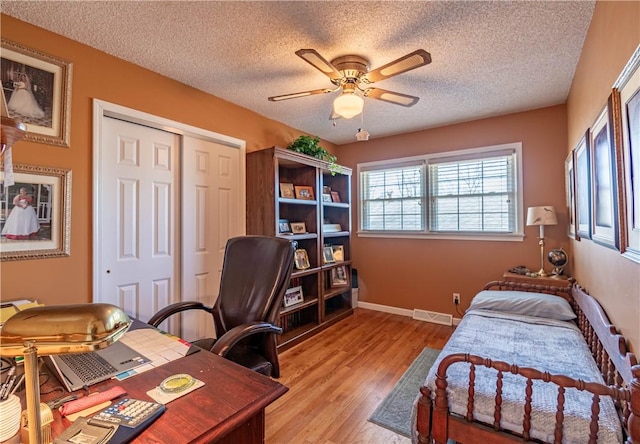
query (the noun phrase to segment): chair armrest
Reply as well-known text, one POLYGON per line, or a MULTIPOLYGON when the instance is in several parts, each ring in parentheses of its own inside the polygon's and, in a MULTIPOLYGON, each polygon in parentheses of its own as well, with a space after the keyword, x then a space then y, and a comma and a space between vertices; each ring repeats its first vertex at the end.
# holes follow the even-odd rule
POLYGON ((160 310, 149 319, 147 323, 155 327, 157 327, 165 320, 169 317, 177 313, 188 310, 196 309, 205 311, 211 314, 213 310, 212 308, 207 306, 200 302, 194 301, 182 301, 167 306, 160 310))
POLYGON ((282 328, 267 322, 258 321, 239 325, 226 332, 224 335, 217 339, 210 352, 212 352, 224 357, 231 348, 242 339, 257 333, 269 333, 280 334, 283 332, 282 328))

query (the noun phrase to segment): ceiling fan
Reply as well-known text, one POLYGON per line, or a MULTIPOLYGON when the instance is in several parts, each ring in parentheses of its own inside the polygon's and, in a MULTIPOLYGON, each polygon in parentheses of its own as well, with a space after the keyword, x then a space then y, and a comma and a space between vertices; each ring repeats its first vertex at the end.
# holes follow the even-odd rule
POLYGON ((329 77, 335 88, 326 88, 269 97, 268 100, 275 102, 318 94, 325 94, 341 90, 342 92, 334 101, 331 119, 342 117, 348 119, 354 117, 362 112, 364 101, 359 95, 407 107, 415 105, 418 101, 418 97, 368 86, 371 84, 431 63, 431 57, 429 53, 422 49, 417 50, 369 72, 369 62, 366 58, 356 55, 347 55, 339 57, 329 62, 313 49, 300 49, 294 53, 329 77))

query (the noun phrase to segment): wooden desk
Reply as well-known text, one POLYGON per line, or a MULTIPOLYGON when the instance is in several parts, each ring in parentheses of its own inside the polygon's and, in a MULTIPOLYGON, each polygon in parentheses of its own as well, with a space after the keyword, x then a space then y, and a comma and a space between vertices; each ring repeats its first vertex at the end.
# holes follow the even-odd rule
MULTIPOLYGON (((146 400, 153 400, 145 393, 160 384, 166 377, 179 373, 187 373, 204 382, 204 386, 167 404, 165 412, 132 442, 139 443, 225 443, 234 444, 263 443, 265 432, 265 407, 284 394, 288 388, 271 379, 211 353, 203 350, 122 381, 109 380, 91 387, 91 391, 102 391, 117 385, 125 388, 128 397, 146 400)), ((52 430, 54 438, 72 423, 55 410, 52 430)), ((46 401, 61 396, 58 392, 52 395, 42 396, 42 400, 46 401)), ((52 376, 53 380, 49 381, 46 386, 56 385, 58 381, 52 376)))
POLYGON ((520 275, 516 273, 506 272, 503 275, 503 279, 507 281, 521 282, 536 285, 542 285, 557 286, 561 287, 570 286, 572 281, 571 279, 564 275, 558 276, 536 277, 532 277, 524 275, 520 275))

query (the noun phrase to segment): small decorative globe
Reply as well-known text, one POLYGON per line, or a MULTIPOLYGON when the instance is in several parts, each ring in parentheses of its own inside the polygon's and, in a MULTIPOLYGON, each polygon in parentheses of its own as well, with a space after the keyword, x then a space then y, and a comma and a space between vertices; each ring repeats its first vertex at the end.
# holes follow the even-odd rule
POLYGON ((566 252, 561 248, 560 249, 556 249, 549 251, 548 255, 548 259, 550 263, 554 266, 553 274, 557 275, 561 275, 565 266, 567 265, 568 259, 566 252))

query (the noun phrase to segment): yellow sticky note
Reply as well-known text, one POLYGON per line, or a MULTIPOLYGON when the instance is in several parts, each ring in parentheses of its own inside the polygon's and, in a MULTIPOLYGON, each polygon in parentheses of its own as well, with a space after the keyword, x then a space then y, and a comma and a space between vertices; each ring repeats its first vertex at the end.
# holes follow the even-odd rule
POLYGON ((0 323, 4 323, 5 322, 12 316, 16 313, 18 312, 18 310, 14 305, 10 304, 0 307, 0 323))

